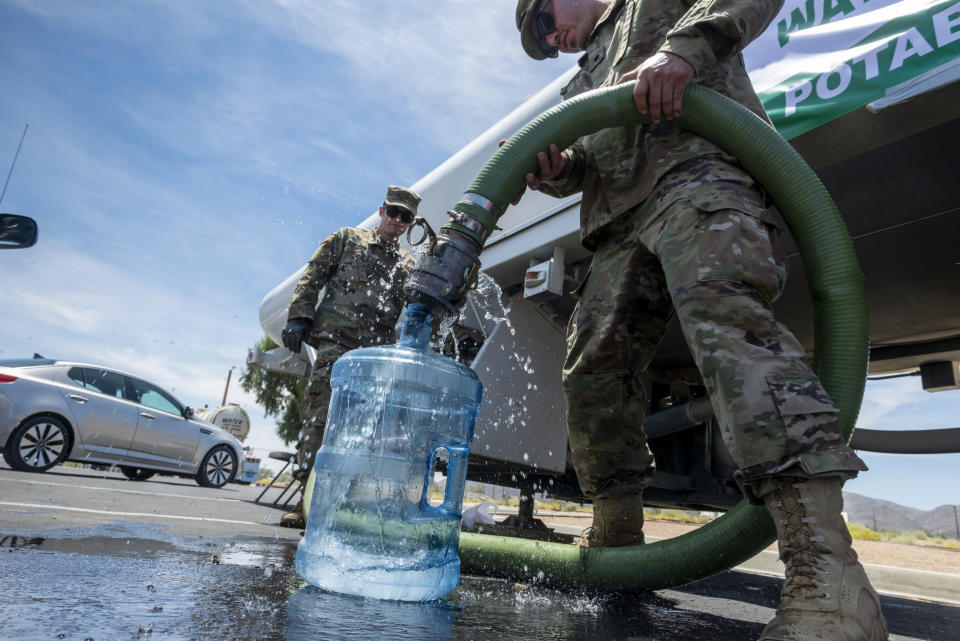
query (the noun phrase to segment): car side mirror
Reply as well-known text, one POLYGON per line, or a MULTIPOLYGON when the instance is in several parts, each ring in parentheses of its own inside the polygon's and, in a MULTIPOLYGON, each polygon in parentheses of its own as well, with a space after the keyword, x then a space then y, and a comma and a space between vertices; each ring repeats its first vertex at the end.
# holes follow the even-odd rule
POLYGON ((38 227, 36 221, 30 217, 13 214, 3 213, 0 216, 0 249, 28 248, 36 244, 38 236, 38 227))
POLYGON ((195 412, 193 408, 188 406, 183 410, 183 414, 184 418, 190 418, 194 416, 195 412))

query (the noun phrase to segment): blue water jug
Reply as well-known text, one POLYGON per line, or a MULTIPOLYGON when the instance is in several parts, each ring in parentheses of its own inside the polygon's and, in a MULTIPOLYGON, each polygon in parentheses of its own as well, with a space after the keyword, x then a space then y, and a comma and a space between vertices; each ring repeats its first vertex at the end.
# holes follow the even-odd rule
POLYGON ((304 493, 307 525, 296 554, 296 569, 306 581, 324 590, 369 597, 407 601, 428 601, 449 594, 459 581, 460 564, 458 556, 459 530, 468 457, 483 387, 474 371, 430 350, 431 314, 425 305, 409 305, 398 345, 351 350, 333 365, 331 380, 332 392, 324 438, 304 493), (445 488, 442 504, 431 504, 428 493, 435 470, 442 459, 447 459, 445 488))

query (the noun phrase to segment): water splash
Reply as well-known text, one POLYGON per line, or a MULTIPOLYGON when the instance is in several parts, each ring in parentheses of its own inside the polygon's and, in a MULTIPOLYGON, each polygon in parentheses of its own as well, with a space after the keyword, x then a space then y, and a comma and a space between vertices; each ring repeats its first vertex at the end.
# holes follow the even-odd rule
POLYGON ((512 336, 516 331, 509 319, 509 309, 505 304, 502 290, 493 278, 484 272, 479 272, 476 287, 468 293, 467 298, 477 311, 482 314, 482 318, 485 327, 494 327, 501 323, 505 323, 512 336))

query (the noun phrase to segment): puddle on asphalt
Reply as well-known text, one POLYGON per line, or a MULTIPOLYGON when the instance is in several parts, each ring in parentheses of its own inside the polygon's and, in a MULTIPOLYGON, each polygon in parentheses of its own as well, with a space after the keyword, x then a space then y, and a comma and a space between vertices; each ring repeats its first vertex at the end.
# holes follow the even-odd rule
MULTIPOLYGON (((324 592, 306 584, 294 571, 295 541, 271 539, 220 539, 162 540, 123 536, 68 537, 79 530, 0 534, 1 604, 4 641, 35 641, 39 639, 113 640, 118 639, 301 641, 430 641, 435 640, 510 641, 648 641, 739 640, 757 638, 771 609, 750 620, 736 613, 736 606, 723 605, 723 615, 697 610, 696 591, 625 594, 585 594, 480 577, 463 577, 459 586, 444 600, 420 604, 373 600, 324 592)), ((730 599, 730 584, 745 592, 743 576, 731 576, 711 588, 730 599)))
POLYGON ((0 552, 4 576, 0 589, 4 617, 3 636, 6 641, 46 639, 217 639, 354 641, 358 640, 419 641, 438 639, 569 641, 583 639, 732 639, 756 637, 758 626, 674 609, 672 602, 657 595, 580 595, 493 579, 463 577, 460 586, 444 600, 420 604, 373 600, 328 593, 306 585, 294 570, 295 542, 274 539, 210 540, 184 548, 168 541, 102 537, 70 538, 16 534, 16 541, 38 541, 32 545, 9 546, 0 552), (718 626, 726 626, 729 636, 718 635, 718 626))
POLYGON ((266 547, 261 539, 213 540, 191 541, 188 546, 161 540, 138 538, 130 536, 122 537, 93 536, 81 537, 5 535, 0 532, 0 552, 4 548, 29 548, 47 552, 59 552, 72 555, 95 556, 110 556, 119 558, 148 559, 167 561, 200 562, 205 560, 215 564, 222 563, 247 566, 261 566, 282 563, 284 552, 276 545, 266 547))

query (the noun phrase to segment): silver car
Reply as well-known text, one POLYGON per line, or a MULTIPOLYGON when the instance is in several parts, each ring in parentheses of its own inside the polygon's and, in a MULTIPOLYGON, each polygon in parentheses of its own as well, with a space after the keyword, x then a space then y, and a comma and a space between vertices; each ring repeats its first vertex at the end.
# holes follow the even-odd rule
POLYGON ((94 365, 45 359, 0 360, 0 447, 7 463, 16 470, 42 472, 66 460, 116 465, 131 480, 144 480, 159 472, 193 476, 201 487, 222 487, 236 475, 239 462, 244 460, 240 444, 235 437, 214 425, 194 417, 192 408, 184 406, 166 391, 136 376, 94 365))

